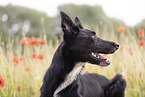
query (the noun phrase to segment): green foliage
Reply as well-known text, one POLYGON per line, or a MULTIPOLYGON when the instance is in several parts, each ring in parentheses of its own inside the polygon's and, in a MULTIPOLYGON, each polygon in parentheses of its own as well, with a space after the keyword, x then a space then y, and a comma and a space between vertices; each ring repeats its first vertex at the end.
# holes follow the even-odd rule
POLYGON ((145 32, 145 19, 143 20, 135 26, 134 27, 134 31, 136 32, 136 36, 139 29, 144 29, 145 32))
POLYGON ((116 25, 116 23, 119 27, 121 23, 122 26, 125 26, 125 23, 123 21, 116 19, 107 17, 107 16, 104 12, 101 6, 97 6, 99 5, 95 6, 81 5, 67 4, 65 5, 59 6, 59 8, 57 9, 67 12, 70 16, 75 17, 76 15, 80 17, 83 22, 83 24, 89 25, 93 26, 91 25, 97 25, 95 24, 101 25, 105 25, 109 26, 112 25, 116 25))
POLYGON ((54 20, 52 17, 48 17, 45 13, 36 11, 36 10, 31 9, 23 7, 10 5, 6 5, 8 6, 1 6, 0 9, 1 9, 0 12, 0 17, 2 17, 5 13, 8 17, 8 20, 5 22, 4 23, 1 19, 0 30, 1 33, 2 31, 3 36, 2 38, 3 42, 8 35, 12 35, 13 32, 14 34, 14 36, 18 36, 21 37, 25 36, 32 37, 36 37, 40 36, 40 34, 44 32, 43 28, 45 28, 45 32, 46 34, 50 40, 54 40, 55 39, 55 35, 54 30, 55 29, 54 20), (14 26, 15 24, 18 29, 16 32, 12 29, 14 26), (25 26, 29 26, 27 27, 29 28, 28 32, 24 29, 28 29, 23 27, 25 26))
POLYGON ((67 4, 65 5, 59 6, 59 10, 62 10, 66 12, 71 16, 74 18, 76 15, 80 17, 84 24, 93 25, 100 22, 100 21, 104 23, 107 23, 107 17, 103 11, 101 7, 102 6, 96 6, 92 7, 94 6, 82 5, 67 4))
MULTIPOLYGON (((6 47, 9 47, 7 54, 3 46, 3 44, 0 48, 0 73, 4 78, 5 82, 5 86, 2 88, 0 88, 0 96, 3 97, 39 97, 40 95, 40 88, 42 84, 43 77, 45 73, 51 62, 54 53, 56 48, 58 47, 58 41, 55 46, 52 43, 52 41, 47 41, 50 43, 46 45, 37 45, 30 47, 26 45, 24 47, 24 53, 26 60, 19 63, 21 64, 16 64, 12 62, 13 56, 19 57, 23 55, 21 53, 22 47, 19 43, 19 37, 16 38, 17 41, 13 44, 14 38, 10 39, 10 37, 7 37, 7 42, 6 47), (31 53, 35 51, 36 52, 42 53, 45 55, 43 60, 40 60, 31 58, 31 53), (30 67, 30 71, 26 71, 26 67, 30 67), (20 86, 20 91, 18 91, 18 86, 20 86)), ((99 36, 104 39, 108 40, 112 40, 113 39, 122 46, 119 49, 116 53, 107 55, 101 55, 103 56, 111 61, 111 65, 108 67, 100 67, 96 65, 86 64, 86 69, 85 67, 84 74, 86 70, 90 73, 98 73, 105 76, 110 79, 117 73, 122 72, 126 73, 125 74, 124 78, 127 82, 126 97, 144 97, 145 95, 144 90, 145 92, 145 80, 144 82, 145 74, 145 59, 144 61, 145 55, 143 53, 145 50, 143 46, 139 46, 138 43, 138 39, 132 34, 130 29, 126 29, 126 33, 121 33, 118 35, 115 28, 109 29, 104 26, 103 25, 104 30, 102 31, 103 33, 100 32, 99 27, 95 28, 97 27, 92 28, 92 26, 87 26, 89 30, 89 28, 96 29, 93 31, 96 31, 98 36, 99 36), (110 33, 105 32, 110 30, 110 33)), ((41 39, 41 36, 37 37, 41 39)))
MULTIPOLYGON (((6 6, 0 6, 0 15, 1 19, 0 26, 0 32, 2 32, 2 36, 3 36, 1 41, 4 41, 6 44, 6 40, 5 39, 10 35, 12 38, 17 36, 20 37, 26 36, 31 37, 38 37, 40 34, 42 38, 47 36, 47 41, 48 40, 52 40, 54 45, 55 41, 55 39, 58 38, 60 39, 61 34, 60 25, 60 16, 58 15, 55 17, 50 17, 45 14, 45 13, 37 11, 33 9, 18 6, 14 6, 10 4, 6 6), (2 22, 2 17, 5 13, 8 17, 8 20, 4 22, 3 20, 2 22), (16 28, 14 27, 19 28, 15 31, 13 31, 13 28, 16 28), (26 26, 28 26, 28 31, 25 30, 27 30, 26 26), (45 34, 46 36, 44 36, 44 32, 45 34)), ((58 7, 58 10, 60 10, 64 11, 70 15, 73 18, 73 20, 76 15, 80 17, 83 23, 87 28, 88 25, 90 29, 94 30, 97 28, 101 33, 105 33, 104 30, 105 29, 113 28, 117 29, 120 26, 130 29, 137 35, 137 32, 139 28, 145 29, 145 20, 138 24, 137 26, 133 27, 129 27, 122 21, 118 19, 114 18, 109 18, 104 12, 101 6, 95 5, 97 6, 79 5, 70 4, 66 4, 58 7)), ((110 30, 106 30, 109 32, 110 32, 110 30)))

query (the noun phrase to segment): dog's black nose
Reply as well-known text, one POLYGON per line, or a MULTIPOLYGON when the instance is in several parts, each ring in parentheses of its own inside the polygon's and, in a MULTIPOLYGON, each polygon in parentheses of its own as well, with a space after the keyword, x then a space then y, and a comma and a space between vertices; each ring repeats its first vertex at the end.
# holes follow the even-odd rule
POLYGON ((117 43, 115 43, 117 50, 119 48, 119 44, 117 43))

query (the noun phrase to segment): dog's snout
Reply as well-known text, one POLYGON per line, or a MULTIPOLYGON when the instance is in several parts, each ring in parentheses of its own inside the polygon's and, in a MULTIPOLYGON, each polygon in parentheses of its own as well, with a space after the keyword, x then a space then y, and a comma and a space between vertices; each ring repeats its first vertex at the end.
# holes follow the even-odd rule
POLYGON ((119 44, 117 43, 115 43, 117 50, 119 48, 119 44))

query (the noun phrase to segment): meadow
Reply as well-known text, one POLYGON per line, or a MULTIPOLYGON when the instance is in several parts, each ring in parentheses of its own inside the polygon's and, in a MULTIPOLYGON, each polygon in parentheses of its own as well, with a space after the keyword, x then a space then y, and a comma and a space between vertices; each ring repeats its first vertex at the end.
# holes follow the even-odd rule
MULTIPOLYGON (((43 39, 47 39, 48 35, 47 37, 44 32, 44 34, 40 34, 39 37, 35 38, 30 37, 27 39, 33 40, 30 45, 27 40, 27 42, 26 43, 25 39, 23 40, 18 37, 14 37, 16 41, 12 38, 8 36, 6 40, 8 41, 5 44, 4 42, 0 40, 1 45, 0 48, 0 97, 39 97, 40 95, 40 88, 42 84, 43 77, 47 69, 51 63, 52 58, 54 53, 60 42, 60 41, 56 39, 56 43, 54 45, 51 40, 49 41, 40 42, 43 39), (36 41, 39 41, 39 42, 40 43, 36 43, 36 41), (6 47, 7 49, 3 48, 6 47)), ((102 38, 107 40, 114 41, 120 44, 120 48, 119 49, 115 54, 107 55, 102 55, 106 58, 109 58, 110 62, 111 60, 111 65, 107 67, 99 67, 99 66, 86 63, 86 67, 83 73, 89 73, 93 72, 101 74, 111 79, 117 73, 123 72, 124 73, 124 77, 123 77, 127 82, 127 87, 125 93, 126 97, 145 97, 145 79, 144 81, 145 75, 145 50, 144 41, 139 42, 139 40, 144 39, 144 35, 138 36, 141 34, 135 34, 134 30, 122 27, 123 28, 117 29, 112 26, 108 28, 104 27, 103 31, 99 30, 99 26, 95 26, 94 25, 93 30, 95 30, 97 35, 102 38)), ((88 25, 84 28, 92 29, 88 25)), ((0 38, 3 37, 1 33, 0 38)), ((144 32, 145 31, 140 32, 143 34, 144 32)))

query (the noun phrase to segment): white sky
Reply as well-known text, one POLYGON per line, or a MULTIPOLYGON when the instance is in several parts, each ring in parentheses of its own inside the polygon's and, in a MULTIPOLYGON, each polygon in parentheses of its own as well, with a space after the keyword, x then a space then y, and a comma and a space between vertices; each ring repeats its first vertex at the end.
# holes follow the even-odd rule
POLYGON ((145 19, 145 0, 0 0, 0 5, 6 5, 10 3, 14 5, 19 5, 24 6, 30 8, 36 9, 36 10, 45 12, 50 16, 55 16, 57 12, 57 7, 62 4, 70 3, 79 4, 86 4, 94 6, 95 5, 101 5, 104 11, 109 17, 114 17, 123 20, 127 25, 132 26, 138 23, 143 19, 145 19))

